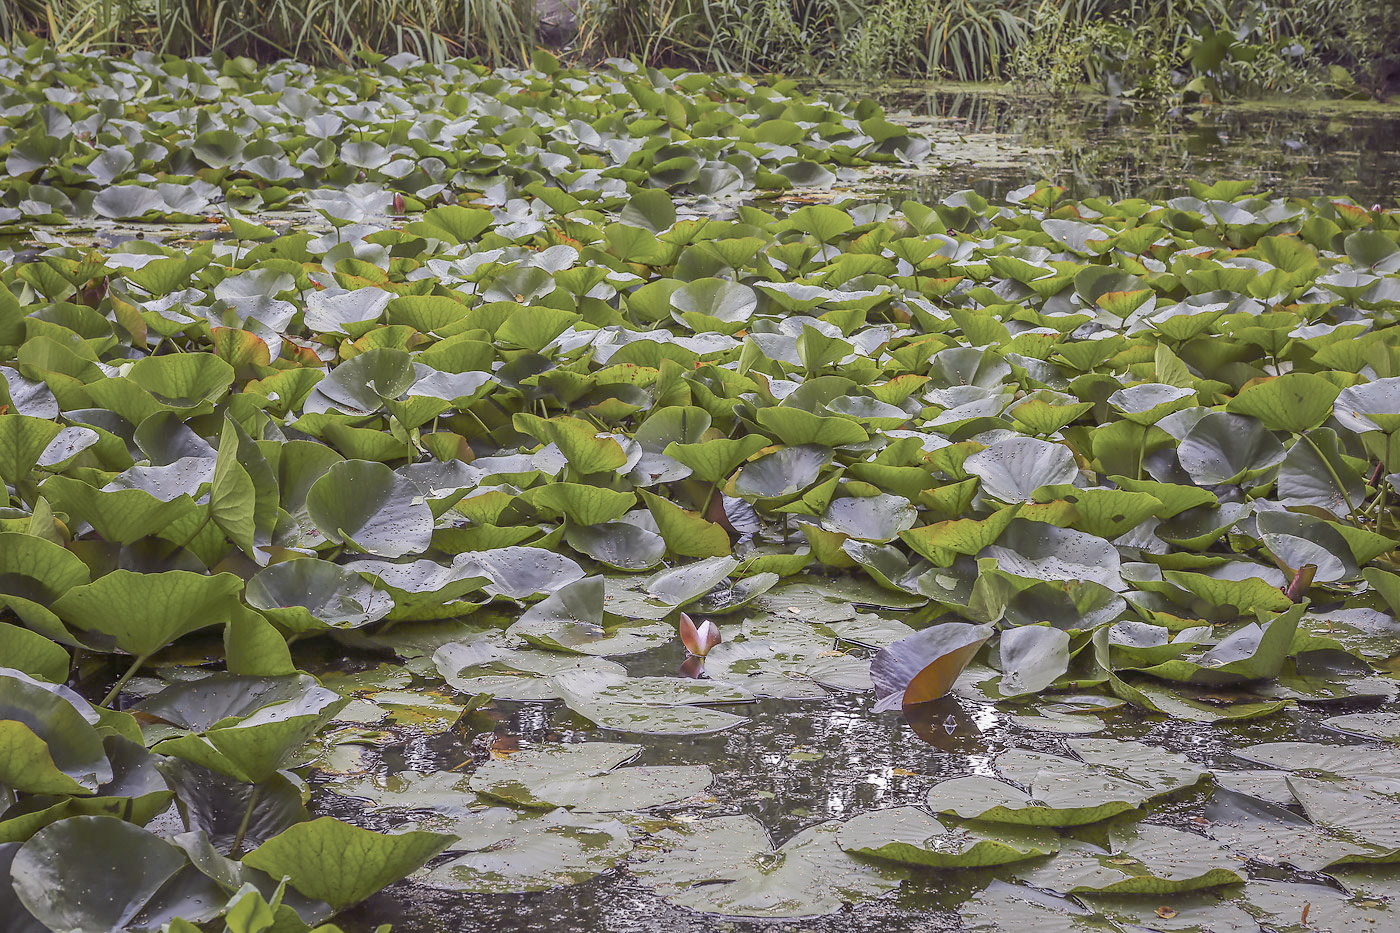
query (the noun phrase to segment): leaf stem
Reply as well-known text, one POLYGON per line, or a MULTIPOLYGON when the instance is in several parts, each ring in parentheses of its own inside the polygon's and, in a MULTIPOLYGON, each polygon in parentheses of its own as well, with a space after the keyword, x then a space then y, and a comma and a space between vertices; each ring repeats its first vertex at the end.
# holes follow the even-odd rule
POLYGON ((1307 431, 1299 435, 1301 440, 1305 440, 1325 467, 1341 495, 1347 507, 1349 516, 1354 518, 1356 510, 1346 490, 1345 485, 1334 467, 1307 431))
POLYGON ((132 663, 113 686, 98 705, 103 708, 109 708, 110 704, 117 698, 121 690, 145 662, 149 656, 142 655, 135 658, 132 663))
POLYGON ((254 785, 246 806, 239 826, 234 839, 230 853, 230 859, 239 859, 247 830, 249 826, 253 812, 262 790, 261 785, 254 785))

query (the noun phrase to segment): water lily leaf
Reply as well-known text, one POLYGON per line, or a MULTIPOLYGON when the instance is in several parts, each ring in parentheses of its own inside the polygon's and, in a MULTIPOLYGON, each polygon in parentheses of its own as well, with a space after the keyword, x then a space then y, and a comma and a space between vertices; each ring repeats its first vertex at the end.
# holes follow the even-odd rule
POLYGON ((533 506, 561 513, 574 523, 585 526, 594 525, 619 519, 636 505, 636 495, 631 492, 623 492, 579 483, 554 483, 525 491, 520 498, 533 506))
POLYGON ((470 786, 477 793, 525 807, 543 809, 566 807, 579 813, 647 809, 675 804, 705 790, 714 778, 706 766, 640 766, 617 768, 637 755, 641 746, 616 743, 591 742, 571 745, 548 744, 518 752, 503 760, 494 759, 482 764, 472 775, 470 786))
POLYGON ((630 677, 623 681, 601 684, 592 678, 565 674, 554 677, 552 683, 570 709, 605 729, 641 734, 666 735, 696 734, 717 732, 748 721, 745 717, 724 711, 708 708, 709 704, 750 702, 753 694, 732 684, 683 678, 649 677, 630 677))
POLYGON ((936 812, 945 812, 962 818, 1037 826, 1071 826, 1097 822, 1136 808, 1151 799, 1184 789, 1200 781, 1207 774, 1184 756, 1137 743, 1093 738, 1069 739, 1069 746, 1081 760, 1016 749, 999 756, 995 764, 1004 777, 1030 788, 1029 792, 986 776, 974 775, 942 782, 930 790, 926 804, 936 812))
POLYGON ((1330 865, 1360 857, 1385 856, 1385 851, 1333 834, 1287 808, 1296 801, 1284 778, 1284 789, 1287 799, 1278 804, 1231 791, 1218 791, 1212 794, 1205 811, 1208 835, 1240 855, 1272 864, 1286 864, 1303 871, 1319 871, 1330 865))
POLYGON ((1328 428, 1316 428, 1295 442, 1280 465, 1278 477, 1278 490, 1280 498, 1325 509, 1340 517, 1349 516, 1365 498, 1365 490, 1362 477, 1343 459, 1337 434, 1328 428))
POLYGON ((62 426, 46 419, 17 414, 0 414, 0 464, 0 479, 9 485, 15 485, 28 476, 52 441, 60 434, 62 426))
POLYGON ((702 912, 731 917, 773 919, 823 916, 838 910, 846 903, 865 901, 896 889, 907 872, 902 868, 860 860, 844 852, 836 840, 842 824, 830 821, 805 830, 774 851, 760 822, 749 816, 726 816, 693 823, 681 829, 668 829, 652 838, 661 851, 646 860, 632 864, 631 871, 672 903, 702 912))
POLYGON ((881 712, 938 699, 948 693, 962 671, 993 632, 992 626, 950 622, 936 624, 897 641, 882 649, 871 662, 870 677, 875 687, 877 700, 873 711, 881 712))
POLYGON ((1113 545, 1095 536, 1045 523, 1015 519, 998 539, 997 544, 986 547, 978 554, 978 558, 994 558, 1002 572, 1028 578, 1049 581, 1075 580, 1092 582, 1114 591, 1127 589, 1121 576, 1119 553, 1113 545))
POLYGON ((1145 383, 1115 391, 1106 401, 1119 411, 1125 419, 1140 424, 1155 424, 1172 413, 1199 403, 1192 388, 1158 383, 1145 383))
POLYGON ((1331 729, 1345 733, 1363 736, 1393 743, 1400 743, 1400 714, 1381 712, 1379 713, 1358 713, 1335 716, 1325 720, 1324 725, 1331 729))
POLYGON ((144 710, 168 719, 180 706, 203 701, 201 712, 207 718, 210 703, 221 702, 231 709, 214 722, 196 721, 188 724, 199 732, 162 742, 155 749, 162 754, 172 755, 248 783, 264 782, 289 763, 293 754, 349 701, 306 677, 294 678, 295 693, 290 683, 268 696, 266 680, 217 676, 167 689, 179 696, 165 701, 160 693, 145 704, 144 710), (265 697, 271 702, 258 702, 265 697))
POLYGON ((1348 841, 1371 847, 1366 855, 1392 860, 1400 856, 1400 833, 1390 820, 1377 819, 1377 814, 1392 812, 1400 795, 1400 788, 1392 786, 1386 789, 1353 780, 1321 780, 1294 774, 1287 777, 1287 784, 1308 818, 1315 824, 1348 841))
POLYGON ((677 312, 677 319, 683 322, 696 322, 707 319, 713 319, 724 324, 741 324, 749 320, 757 308, 758 297, 754 290, 746 285, 718 278, 703 278, 689 282, 671 294, 671 303, 677 312))
POLYGON ((675 459, 691 468, 696 478, 712 483, 721 483, 730 476, 738 465, 771 443, 770 439, 757 435, 750 434, 736 439, 723 438, 699 443, 669 443, 662 452, 665 456, 675 459))
POLYGON ((900 496, 881 494, 868 497, 845 497, 832 500, 822 518, 822 525, 826 530, 847 535, 856 540, 880 543, 891 541, 912 527, 917 519, 917 511, 908 500, 900 496))
POLYGON ((127 375, 132 382, 149 393, 160 404, 182 411, 192 411, 203 408, 222 397, 229 389, 235 378, 235 371, 228 363, 211 353, 178 353, 143 357, 133 364, 127 375))
POLYGON ((1026 625, 1007 629, 1000 634, 999 647, 1002 677, 997 689, 1006 697, 1038 692, 1051 685, 1068 670, 1070 655, 1070 636, 1067 632, 1044 625, 1026 625))
POLYGON ((586 574, 578 564, 567 557, 534 547, 506 547, 472 553, 469 558, 476 568, 475 572, 483 574, 491 581, 486 589, 488 593, 519 600, 540 594, 548 594, 583 578, 586 574))
POLYGON ((786 444, 796 447, 802 445, 821 445, 832 447, 865 443, 869 440, 869 435, 861 426, 850 420, 834 416, 824 417, 800 409, 798 408, 761 408, 755 417, 765 433, 773 435, 786 444))
POLYGON ((67 640, 62 624, 48 609, 52 602, 74 587, 88 583, 90 578, 88 567, 67 548, 35 535, 19 532, 0 532, 0 602, 8 606, 30 625, 49 638, 67 640), (49 623, 41 628, 41 619, 49 623))
POLYGON ((660 496, 641 490, 640 495, 656 524, 665 549, 678 556, 727 559, 731 549, 730 536, 723 526, 707 520, 697 513, 686 510, 660 496))
POLYGON ((1078 472, 1072 452, 1065 446, 1033 438, 1015 437, 1000 441, 966 459, 963 465, 967 473, 980 478, 982 490, 988 495, 1007 503, 1032 502, 1036 489, 1042 486, 1072 483, 1078 472))
POLYGON ((1110 828, 1108 849, 1079 841, 1068 841, 1061 846, 1060 851, 1044 864, 1015 870, 1018 879, 1034 886, 1064 893, 1096 892, 1126 894, 1168 894, 1242 883, 1242 859, 1211 840, 1183 831, 1150 823, 1110 828))
POLYGON ((329 541, 382 557, 395 558, 423 552, 431 543, 433 520, 432 511, 409 483, 384 464, 365 460, 348 460, 335 463, 312 484, 306 496, 306 509, 317 529, 329 541))
POLYGON ((1374 900, 1355 898, 1324 885, 1267 881, 1251 881, 1245 888, 1243 900, 1248 910, 1263 922, 1283 933, 1307 933, 1308 928, 1334 930, 1367 927, 1386 922, 1385 918, 1392 910, 1374 900), (1308 919, 1304 921, 1301 914, 1308 909, 1308 919))
POLYGON ((1400 414, 1400 377, 1388 377, 1342 389, 1334 401, 1333 415, 1344 428, 1357 433, 1381 430, 1391 433, 1394 426, 1384 417, 1400 414), (1371 415, 1381 416, 1381 421, 1386 421, 1386 426, 1372 419, 1371 415))
POLYGON ((448 890, 498 894, 546 890, 569 884, 579 884, 617 865, 633 848, 627 828, 619 821, 560 809, 544 814, 518 813, 499 807, 474 813, 440 827, 458 838, 447 849, 454 857, 414 876, 421 883, 448 890))
POLYGON ((607 619, 604 612, 604 582, 601 576, 591 576, 567 585, 529 608, 506 630, 506 634, 520 637, 538 647, 571 653, 602 656, 625 655, 647 650, 673 638, 674 632, 670 625, 656 620, 607 619))
POLYGON ((99 719, 87 703, 66 687, 36 680, 17 670, 0 667, 0 781, 17 791, 33 794, 93 794, 112 777, 112 769, 95 726, 99 719))
POLYGON ((1285 456, 1284 447, 1259 420, 1225 412, 1211 412, 1200 419, 1183 438, 1177 450, 1177 456, 1182 468, 1200 485, 1214 485, 1237 482, 1281 463, 1285 456))
POLYGON ((567 416, 545 419, 526 413, 519 413, 514 416, 514 428, 545 443, 555 443, 573 469, 582 474, 610 472, 625 466, 628 458, 622 447, 614 437, 599 432, 597 428, 584 420, 567 416))
POLYGON ((1014 930, 1029 933, 1103 933, 1117 927, 1106 927, 1100 918, 1074 900, 1058 896, 1029 887, 994 880, 987 888, 958 908, 963 928, 971 933, 1010 933, 1014 930))
MULTIPOLYGON (((650 569, 660 563, 667 553, 667 543, 661 535, 625 520, 584 527, 574 526, 565 529, 565 541, 571 548, 609 567, 620 570, 635 571, 650 569)), ((688 554, 686 556, 714 556, 711 551, 700 555, 688 554)), ((727 554, 728 538, 726 533, 724 543, 727 554)), ((686 554, 685 550, 677 548, 675 553, 686 554)))
POLYGON ((294 824, 310 818, 304 803, 304 786, 278 774, 258 785, 250 785, 178 758, 168 757, 159 761, 159 773, 163 776, 162 787, 168 786, 174 791, 178 809, 187 831, 203 833, 219 852, 231 852, 241 836, 242 851, 254 848, 294 824), (245 823, 244 815, 251 812, 245 823))
POLYGON ((1252 385, 1241 392, 1227 404, 1226 411, 1255 417, 1271 430, 1286 431, 1300 434, 1318 427, 1332 414, 1333 404, 1341 390, 1320 376, 1308 373, 1294 372, 1252 385))
POLYGON ((36 632, 0 621, 0 656, 9 667, 35 678, 53 683, 63 683, 67 681, 71 664, 71 658, 65 649, 36 632))
POLYGON ((1234 631, 1196 659, 1180 658, 1142 669, 1145 673, 1171 680, 1205 683, 1229 683, 1268 678, 1278 675, 1289 652, 1303 607, 1299 606, 1262 626, 1250 623, 1234 631))
POLYGON ((1050 854, 1060 849, 1060 839, 1052 830, 991 824, 968 823, 955 826, 944 824, 913 806, 874 811, 855 817, 841 826, 836 841, 848 852, 904 863, 939 868, 967 868, 999 865, 1050 854))
POLYGON ((386 616, 394 606, 394 596, 377 589, 350 569, 316 558, 302 558, 272 565, 261 570, 248 581, 244 596, 249 604, 279 626, 292 633, 315 631, 328 627, 350 629, 365 626, 386 616))
POLYGON ((832 642, 818 643, 808 639, 798 644, 759 637, 722 643, 710 650, 705 659, 705 671, 713 679, 735 685, 756 695, 787 699, 818 699, 826 697, 826 688, 855 692, 867 690, 871 685, 870 665, 864 659, 832 650, 832 642))
POLYGON ((158 901, 163 887, 188 864, 185 854, 155 834, 111 816, 79 816, 59 821, 41 830, 18 850, 10 869, 15 891, 27 910, 56 933, 102 933, 122 929, 158 901))
POLYGON ((356 903, 411 873, 452 842, 454 837, 440 833, 416 831, 394 834, 382 834, 352 826, 329 817, 296 824, 264 843, 244 857, 243 864, 267 873, 275 879, 285 878, 302 894, 325 902, 339 910, 356 903))
POLYGON ((68 624, 82 631, 109 638, 118 649, 143 659, 190 632, 227 621, 244 583, 236 576, 227 572, 210 576, 182 570, 142 573, 118 569, 91 583, 72 588, 53 603, 53 611, 68 624))
POLYGON ((738 565, 739 561, 730 557, 711 557, 659 573, 650 579, 646 586, 646 592, 651 597, 673 607, 680 607, 699 599, 727 579, 729 575, 738 565))
POLYGON ((749 499, 773 499, 791 495, 805 489, 818 479, 824 467, 832 461, 833 453, 830 448, 810 444, 796 447, 785 447, 751 460, 741 468, 731 481, 733 496, 749 499))
POLYGON ((455 642, 443 645, 434 652, 433 661, 441 676, 457 690, 470 695, 486 693, 503 700, 536 701, 558 698, 558 693, 551 679, 567 673, 580 673, 607 683, 626 679, 626 669, 616 663, 604 659, 552 651, 505 648, 492 638, 483 636, 467 642, 455 642))
POLYGON ((937 566, 950 566, 958 554, 977 554, 1000 537, 1020 511, 1019 504, 995 511, 985 519, 955 519, 908 530, 900 534, 900 538, 917 553, 927 558, 937 566))

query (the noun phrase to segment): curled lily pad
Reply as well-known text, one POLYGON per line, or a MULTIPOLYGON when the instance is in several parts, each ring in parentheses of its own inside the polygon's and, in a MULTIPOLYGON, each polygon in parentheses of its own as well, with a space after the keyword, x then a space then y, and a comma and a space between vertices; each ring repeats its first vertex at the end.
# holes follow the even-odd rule
POLYGON ((98 716, 87 702, 65 686, 38 681, 17 670, 0 668, 0 774, 5 785, 25 793, 72 794, 91 794, 112 778, 112 768, 97 730, 98 716))
POLYGON ((149 707, 163 717, 184 718, 188 709, 197 703, 229 703, 224 715, 209 723, 211 706, 201 707, 190 724, 197 732, 160 743, 156 749, 163 754, 172 755, 251 784, 269 780, 348 701, 305 676, 267 685, 262 678, 213 677, 172 688, 166 696, 153 697, 149 707))
POLYGON ((299 891, 309 897, 326 902, 338 910, 360 901, 391 883, 411 873, 454 840, 450 835, 418 831, 393 834, 379 834, 326 817, 295 824, 246 855, 242 863, 278 878, 285 878, 299 891))
POLYGON ((871 663, 870 674, 877 696, 875 711, 880 712, 934 700, 947 694, 962 671, 993 632, 992 627, 962 623, 941 623, 907 636, 881 649, 871 663))
POLYGON ((486 592, 516 599, 523 599, 540 594, 548 594, 583 578, 586 574, 575 561, 539 548, 527 547, 505 547, 473 554, 471 558, 491 582, 486 592))
POLYGON ((506 759, 487 761, 472 774, 470 789, 489 797, 529 808, 544 809, 566 807, 577 812, 610 812, 668 806, 705 791, 714 778, 706 766, 643 766, 617 767, 636 757, 641 746, 615 743, 594 742, 578 744, 551 744, 518 752, 506 759))
POLYGON ((945 824, 912 806, 875 811, 852 818, 840 827, 836 841, 848 852, 904 863, 939 868, 981 867, 1008 863, 1051 854, 1061 847, 1058 835, 1046 829, 990 824, 967 823, 959 825, 945 824))
POLYGON ((489 579, 471 555, 459 555, 447 566, 426 559, 407 562, 392 562, 369 559, 356 560, 343 566, 345 570, 357 572, 365 582, 359 587, 350 587, 355 592, 363 592, 362 586, 369 585, 373 591, 365 597, 378 607, 387 594, 393 607, 387 612, 388 619, 419 621, 454 617, 466 614, 476 608, 476 603, 464 598, 483 588, 489 579))
POLYGON ((607 616, 604 611, 604 582, 602 577, 593 576, 568 584, 529 608, 507 630, 507 634, 519 637, 538 647, 571 653, 602 656, 624 655, 643 651, 670 640, 672 633, 671 625, 658 620, 631 620, 607 616))

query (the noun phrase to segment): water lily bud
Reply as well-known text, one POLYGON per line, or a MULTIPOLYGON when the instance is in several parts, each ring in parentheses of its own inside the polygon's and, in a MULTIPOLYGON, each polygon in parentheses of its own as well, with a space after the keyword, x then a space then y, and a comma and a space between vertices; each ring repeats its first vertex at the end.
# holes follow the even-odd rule
POLYGON ((710 650, 721 642, 722 637, 718 628, 713 622, 706 620, 697 627, 686 613, 680 613, 679 632, 682 642, 690 654, 697 657, 704 657, 710 650))

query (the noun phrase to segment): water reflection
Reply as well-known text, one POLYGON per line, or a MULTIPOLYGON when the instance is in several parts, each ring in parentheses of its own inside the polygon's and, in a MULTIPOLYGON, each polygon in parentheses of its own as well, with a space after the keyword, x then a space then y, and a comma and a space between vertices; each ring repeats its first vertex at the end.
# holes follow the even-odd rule
MULTIPOLYGON (((955 133, 964 140, 977 133, 1001 140, 1021 157, 1006 159, 960 161, 911 180, 897 196, 937 200, 954 191, 970 187, 991 200, 1044 177, 1066 187, 1071 197, 1165 198, 1188 194, 1187 180, 1251 179, 1283 196, 1347 196, 1367 205, 1400 200, 1400 108, 1332 102, 1310 109, 1291 104, 1257 103, 1166 112, 1135 108, 1120 101, 1084 98, 1060 99, 1017 97, 1005 92, 896 88, 872 92, 891 111, 906 111, 915 122, 924 121, 934 135, 955 133)), ((936 146, 936 151, 958 152, 955 144, 936 146)))
POLYGON ((984 758, 989 742, 989 734, 999 727, 1004 731, 1001 715, 992 707, 980 704, 969 704, 953 695, 941 699, 903 707, 902 711, 906 721, 915 734, 926 743, 942 752, 984 758))

